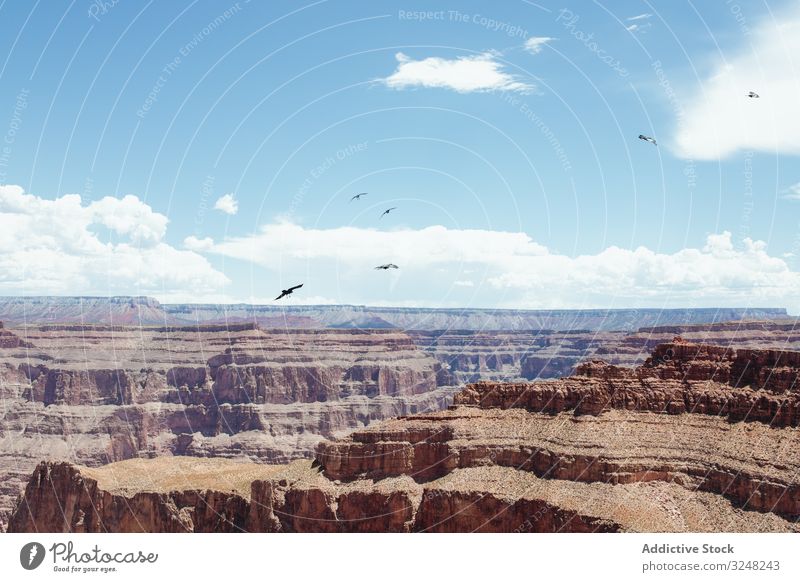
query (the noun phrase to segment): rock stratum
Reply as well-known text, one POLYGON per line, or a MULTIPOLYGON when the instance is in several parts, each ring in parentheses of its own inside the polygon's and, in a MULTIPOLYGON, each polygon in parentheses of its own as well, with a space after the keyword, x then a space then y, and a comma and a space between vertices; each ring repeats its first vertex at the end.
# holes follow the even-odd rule
POLYGON ((89 323, 115 325, 179 325, 256 323, 265 328, 307 328, 370 329, 393 328, 409 331, 466 330, 479 331, 483 330, 530 331, 545 330, 634 331, 643 326, 685 325, 750 319, 767 320, 788 317, 784 308, 725 308, 537 310, 458 308, 407 308, 348 305, 324 305, 298 306, 282 304, 264 305, 240 304, 163 304, 151 297, 73 297, 21 296, 17 297, 0 297, 0 320, 12 325, 55 323, 89 323))
POLYGON ((800 427, 800 352, 707 345, 678 339, 657 345, 641 367, 628 368, 597 361, 582 363, 573 376, 552 380, 513 383, 479 382, 465 387, 447 410, 400 416, 318 443, 314 461, 302 460, 279 466, 224 459, 134 459, 94 469, 51 460, 37 465, 9 520, 9 532, 191 531, 328 532, 567 532, 670 531, 779 532, 800 530, 800 427))
POLYGON ((261 463, 282 463, 311 455, 319 441, 364 426, 373 421, 418 412, 438 410, 448 406, 459 386, 438 360, 418 348, 409 336, 394 330, 266 330, 253 323, 176 327, 64 324, 0 328, 0 528, 34 466, 44 457, 95 466, 132 458, 171 455, 246 459, 261 463))

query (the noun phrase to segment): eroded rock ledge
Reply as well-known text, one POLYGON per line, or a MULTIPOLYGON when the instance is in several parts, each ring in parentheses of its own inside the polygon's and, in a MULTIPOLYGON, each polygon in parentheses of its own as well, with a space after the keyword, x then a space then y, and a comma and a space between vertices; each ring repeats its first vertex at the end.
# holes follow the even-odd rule
POLYGON ((458 396, 450 410, 389 420, 356 431, 348 437, 319 444, 315 461, 299 461, 279 467, 217 459, 168 458, 124 461, 93 470, 64 463, 40 463, 10 518, 9 531, 242 531, 294 532, 387 531, 797 531, 800 514, 800 430, 797 426, 797 378, 800 371, 800 353, 769 350, 733 350, 678 341, 658 346, 642 368, 626 369, 595 362, 585 364, 573 378, 525 384, 474 383, 458 396))
POLYGON ((489 466, 455 469, 444 477, 420 484, 407 475, 376 480, 362 479, 347 483, 332 481, 305 459, 278 467, 218 459, 177 458, 121 461, 95 470, 64 463, 40 463, 10 520, 9 532, 474 532, 769 531, 800 531, 799 525, 774 514, 742 510, 718 495, 694 490, 673 482, 641 481, 626 484, 588 483, 544 478, 511 467, 489 466))
POLYGON ((0 532, 5 530, 8 514, 34 468, 42 458, 62 460, 93 467, 127 459, 171 455, 238 458, 264 463, 284 463, 297 458, 311 458, 319 441, 382 419, 447 407, 458 388, 444 366, 416 347, 409 335, 393 330, 265 330, 252 323, 177 327, 144 327, 61 323, 56 325, 30 325, 11 329, 0 326, 0 532))
POLYGON ((573 377, 534 383, 477 383, 469 386, 455 397, 454 405, 477 406, 484 408, 522 408, 529 411, 551 413, 571 410, 578 414, 598 414, 611 409, 646 411, 672 414, 695 413, 719 416, 733 420, 759 421, 776 427, 797 426, 800 422, 800 352, 764 349, 737 349, 685 342, 678 337, 673 342, 660 344, 642 366, 634 368, 618 367, 597 360, 579 365, 573 377))

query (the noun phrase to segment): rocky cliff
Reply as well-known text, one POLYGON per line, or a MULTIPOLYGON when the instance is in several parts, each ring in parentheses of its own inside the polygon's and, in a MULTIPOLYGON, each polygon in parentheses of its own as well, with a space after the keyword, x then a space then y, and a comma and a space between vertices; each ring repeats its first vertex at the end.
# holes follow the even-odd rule
MULTIPOLYGON (((519 331, 489 330, 483 331, 461 330, 429 331, 411 331, 407 332, 419 348, 442 363, 459 383, 475 382, 482 380, 503 382, 516 380, 559 377, 569 375, 578 363, 592 357, 600 348, 619 345, 627 335, 623 332, 601 332, 585 330, 561 331, 543 329, 519 331)), ((632 349, 630 355, 624 354, 626 363, 636 363, 637 352, 632 349)))
POLYGON ((176 327, 63 324, 0 329, 0 493, 0 526, 31 470, 42 458, 67 460, 91 466, 137 457, 184 455, 207 457, 240 457, 263 463, 275 463, 312 455, 315 445, 324 438, 367 425, 374 420, 447 407, 457 389, 448 371, 403 333, 390 330, 264 330, 249 322, 240 324, 176 327))
MULTIPOLYGON (((597 358, 626 367, 644 364, 657 344, 668 342, 676 332, 694 343, 711 343, 734 351, 744 348, 770 351, 800 348, 800 334, 792 320, 782 321, 736 322, 644 328, 635 333, 580 330, 567 331, 541 330, 501 331, 454 330, 401 332, 393 329, 265 329, 252 323, 141 326, 62 323, 0 328, 0 448, 0 525, 35 464, 42 459, 61 459, 92 466, 135 457, 153 457, 165 454, 248 459, 272 464, 310 455, 323 438, 342 434, 383 418, 444 408, 463 384, 485 380, 506 384, 573 374, 580 364, 597 358)), ((773 415, 774 395, 752 402, 743 393, 716 401, 719 396, 699 386, 688 391, 673 382, 670 405, 674 410, 708 408, 733 417, 749 414, 749 405, 761 416, 773 415)), ((641 387, 653 379, 623 378, 630 390, 602 391, 581 372, 587 390, 598 392, 577 406, 585 410, 606 400, 664 398, 664 394, 642 396, 641 387)), ((785 371, 765 366, 768 383, 776 383, 785 371)), ((136 309, 161 308, 143 299, 136 309)), ((786 411, 778 419, 789 418, 797 412, 786 411)))
POLYGON ((622 309, 556 310, 475 309, 471 308, 443 309, 379 307, 347 305, 292 306, 288 305, 210 304, 162 304, 150 297, 0 297, 0 321, 16 325, 50 323, 75 323, 167 325, 228 324, 238 322, 259 323, 262 327, 285 328, 377 328, 396 328, 406 330, 538 331, 545 330, 634 331, 643 326, 663 326, 708 323, 753 319, 766 320, 788 317, 784 308, 622 309))
POLYGON ((407 332, 419 348, 445 365, 456 380, 462 383, 484 380, 502 382, 562 377, 572 375, 580 363, 595 359, 618 365, 635 366, 643 364, 656 346, 670 341, 677 334, 688 341, 727 347, 781 350, 800 350, 800 326, 793 320, 783 321, 741 321, 694 325, 675 325, 664 327, 646 327, 635 332, 582 330, 560 331, 543 329, 518 331, 498 330, 473 331, 469 330, 413 331, 407 332))
POLYGON ((760 421, 774 427, 796 427, 800 422, 800 353, 781 350, 738 349, 677 341, 657 346, 643 366, 636 368, 613 366, 600 361, 587 362, 578 366, 576 375, 565 379, 534 383, 494 384, 484 382, 471 385, 455 397, 455 405, 477 405, 487 408, 523 408, 530 411, 556 414, 570 409, 577 414, 598 414, 613 409, 659 412, 669 414, 696 413, 713 415, 731 420, 760 421))
POLYGON ((94 469, 53 462, 38 464, 11 518, 9 531, 398 531, 576 532, 613 531, 797 531, 800 512, 798 400, 799 352, 731 348, 676 341, 657 346, 644 364, 633 370, 595 361, 581 366, 574 377, 530 383, 505 384, 482 382, 466 387, 449 410, 400 417, 371 425, 318 445, 315 460, 270 467, 215 459, 133 460, 94 469))

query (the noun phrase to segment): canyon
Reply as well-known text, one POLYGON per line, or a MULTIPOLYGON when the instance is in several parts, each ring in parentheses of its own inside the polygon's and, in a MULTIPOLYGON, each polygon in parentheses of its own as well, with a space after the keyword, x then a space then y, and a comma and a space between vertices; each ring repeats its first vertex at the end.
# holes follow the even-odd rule
POLYGON ((634 331, 641 327, 711 323, 746 320, 770 320, 788 317, 785 308, 728 308, 529 310, 460 308, 407 308, 354 305, 314 305, 304 306, 281 304, 263 305, 241 304, 163 304, 151 297, 136 296, 89 297, 8 296, 0 298, 0 320, 11 326, 18 325, 54 323, 81 323, 129 325, 174 325, 223 324, 247 322, 259 324, 262 328, 354 328, 365 329, 398 328, 406 331, 413 330, 532 331, 543 330, 634 331))
POLYGON ((290 333, 261 329, 254 323, 179 328, 67 324, 4 329, 0 337, 0 509, 7 512, 33 468, 42 458, 63 459, 94 466, 130 458, 181 455, 205 457, 240 457, 264 463, 281 463, 311 454, 322 438, 364 426, 375 420, 444 408, 458 388, 447 371, 437 360, 418 349, 407 335, 390 330, 296 330, 290 333))
POLYGON ((682 531, 779 532, 798 531, 800 514, 800 390, 800 351, 763 348, 735 348, 676 339, 656 345, 641 365, 629 368, 594 359, 580 364, 572 376, 531 382, 478 382, 467 385, 445 410, 403 415, 318 442, 313 460, 303 459, 282 465, 258 464, 239 459, 177 458, 133 459, 94 468, 61 461, 43 461, 36 466, 9 520, 9 532, 163 531, 354 532, 559 532, 682 531))
MULTIPOLYGON (((586 362, 599 359, 625 370, 644 365, 655 348, 680 334, 688 342, 717 345, 728 350, 800 350, 796 321, 781 310, 638 310, 559 312, 484 312, 473 310, 360 309, 349 306, 311 307, 242 307, 238 317, 227 320, 232 306, 169 306, 148 298, 0 298, 0 313, 10 321, 0 326, 0 530, 5 530, 13 505, 42 460, 97 471, 106 465, 142 459, 180 459, 256 463, 266 468, 311 458, 326 439, 342 439, 385 419, 440 412, 472 391, 463 387, 488 382, 513 390, 544 379, 587 375, 586 362), (718 321, 723 317, 744 317, 752 314, 773 319, 718 321), (396 328, 386 320, 404 317, 409 329, 396 328), (508 328, 489 329, 476 324, 479 319, 508 328), (639 316, 642 323, 669 323, 629 329, 639 316), (603 329, 610 322, 626 329, 603 329), (555 328, 535 327, 551 322, 555 328)), ((685 398, 684 407, 691 406, 696 394, 684 394, 674 385, 669 398, 685 398)), ((628 398, 643 399, 635 385, 628 398)))

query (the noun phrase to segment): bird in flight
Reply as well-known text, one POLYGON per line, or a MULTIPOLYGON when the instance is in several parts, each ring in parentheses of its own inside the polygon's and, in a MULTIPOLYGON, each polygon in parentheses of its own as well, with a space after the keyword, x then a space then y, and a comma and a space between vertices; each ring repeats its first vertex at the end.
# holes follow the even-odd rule
POLYGON ((655 139, 651 137, 641 134, 638 136, 640 140, 646 141, 652 143, 652 144, 657 146, 657 143, 655 139))
POLYGON ((752 91, 751 91, 746 95, 750 98, 760 98, 760 95, 752 91))
POLYGON ((379 219, 388 214, 393 210, 394 210, 398 207, 393 207, 384 211, 379 218, 379 219))
POLYGON ((369 193, 363 192, 365 193, 360 193, 355 195, 351 197, 350 202, 351 202, 354 200, 360 200, 361 197, 366 195, 369 193))
POLYGON ((392 263, 387 263, 389 264, 385 264, 377 266, 374 268, 380 270, 396 269, 400 268, 398 266, 392 263))
POLYGON ((303 287, 303 283, 295 286, 282 290, 281 294, 274 300, 276 301, 281 299, 284 297, 291 295, 294 291, 295 290, 300 288, 303 287))

